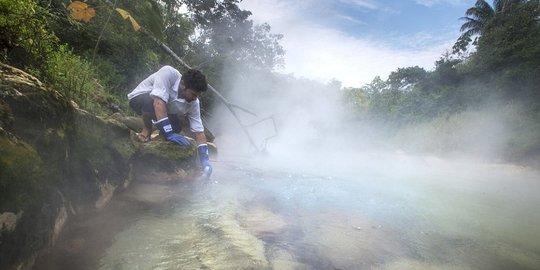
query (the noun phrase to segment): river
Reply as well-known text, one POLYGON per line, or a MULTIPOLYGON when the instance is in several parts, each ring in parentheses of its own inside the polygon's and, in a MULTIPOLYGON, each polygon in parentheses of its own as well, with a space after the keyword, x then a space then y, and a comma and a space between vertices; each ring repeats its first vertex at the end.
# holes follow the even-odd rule
POLYGON ((445 160, 433 157, 418 157, 397 153, 364 153, 338 169, 331 161, 318 163, 311 167, 296 170, 283 164, 273 165, 263 157, 221 156, 214 160, 214 174, 211 180, 174 181, 175 175, 152 173, 140 177, 126 190, 117 195, 105 210, 71 221, 52 252, 37 261, 35 269, 327 269, 502 269, 540 269, 540 174, 530 169, 513 165, 484 163, 472 160, 445 160), (377 167, 368 161, 377 160, 377 167))

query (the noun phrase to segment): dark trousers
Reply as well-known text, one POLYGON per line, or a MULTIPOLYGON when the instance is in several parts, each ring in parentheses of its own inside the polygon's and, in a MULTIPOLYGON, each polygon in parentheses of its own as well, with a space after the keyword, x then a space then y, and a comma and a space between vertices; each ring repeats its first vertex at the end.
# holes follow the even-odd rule
MULTIPOLYGON (((155 110, 153 104, 153 98, 148 94, 141 94, 131 99, 129 102, 130 107, 139 115, 141 115, 144 113, 148 113, 153 114, 155 119, 155 110)), ((180 115, 168 114, 169 119, 174 133, 180 133, 181 129, 181 122, 179 116, 180 115)))

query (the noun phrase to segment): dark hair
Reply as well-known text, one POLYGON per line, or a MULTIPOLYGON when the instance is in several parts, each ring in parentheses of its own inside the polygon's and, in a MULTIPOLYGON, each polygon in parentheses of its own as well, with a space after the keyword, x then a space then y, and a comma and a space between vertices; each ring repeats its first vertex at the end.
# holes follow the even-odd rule
POLYGON ((186 89, 192 89, 197 92, 202 92, 207 90, 207 84, 205 75, 203 74, 198 70, 193 69, 189 69, 188 71, 183 74, 181 79, 184 83, 186 89))

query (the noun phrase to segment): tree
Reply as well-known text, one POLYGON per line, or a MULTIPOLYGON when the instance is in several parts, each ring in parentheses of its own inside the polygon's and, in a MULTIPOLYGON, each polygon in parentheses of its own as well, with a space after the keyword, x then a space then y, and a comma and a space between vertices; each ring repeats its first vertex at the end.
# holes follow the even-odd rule
POLYGON ((267 24, 257 25, 247 18, 251 15, 250 11, 240 9, 237 4, 241 0, 182 0, 186 5, 196 25, 198 35, 195 42, 198 46, 198 54, 200 58, 196 62, 209 64, 212 63, 219 73, 224 66, 231 64, 243 66, 249 68, 266 69, 271 70, 280 65, 283 60, 284 51, 279 42, 283 35, 272 34, 270 25, 267 24))
MULTIPOLYGON (((465 13, 465 17, 459 18, 465 21, 460 29, 463 34, 458 39, 453 48, 454 53, 458 53, 461 51, 466 51, 474 36, 482 35, 483 32, 489 24, 493 22, 493 19, 500 14, 509 13, 530 1, 524 0, 493 0, 493 6, 489 5, 485 0, 477 0, 474 7, 469 8, 465 13)), ((477 45, 478 38, 475 38, 473 45, 477 45)))
POLYGON ((534 0, 521 5, 521 6, 510 13, 502 14, 494 19, 492 23, 486 27, 483 35, 479 41, 478 48, 470 63, 476 74, 490 77, 492 82, 496 83, 504 92, 504 98, 520 98, 528 100, 538 100, 540 96, 538 89, 540 82, 538 75, 540 71, 540 25, 537 20, 540 5, 540 1, 534 0))
POLYGON ((58 40, 57 36, 50 30, 51 18, 51 14, 48 10, 37 5, 35 1, 31 0, 22 0, 18 1, 0 0, 0 40, 0 51, 2 52, 1 61, 14 64, 20 67, 30 67, 41 71, 40 64, 44 62, 51 53, 58 40))
POLYGON ((388 80, 388 84, 389 84, 391 88, 398 90, 405 91, 409 91, 413 89, 416 85, 424 80, 427 76, 427 72, 422 68, 418 66, 413 66, 415 67, 400 68, 396 71, 390 73, 388 80))

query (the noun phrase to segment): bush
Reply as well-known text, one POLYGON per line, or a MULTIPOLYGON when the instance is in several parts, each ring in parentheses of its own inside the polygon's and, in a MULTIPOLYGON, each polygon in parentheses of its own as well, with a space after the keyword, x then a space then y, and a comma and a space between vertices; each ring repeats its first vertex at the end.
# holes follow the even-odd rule
POLYGON ((74 100, 81 108, 96 114, 101 115, 109 111, 112 105, 117 103, 119 99, 106 91, 94 66, 85 59, 77 55, 66 45, 61 45, 50 57, 47 61, 46 66, 46 71, 43 75, 45 82, 54 89, 62 93, 70 99, 74 100))
POLYGON ((37 5, 36 1, 28 0, 0 0, 0 33, 0 49, 2 49, 2 61, 21 67, 40 67, 41 63, 45 62, 58 40, 58 39, 49 29, 49 19, 51 16, 47 10, 37 5))

